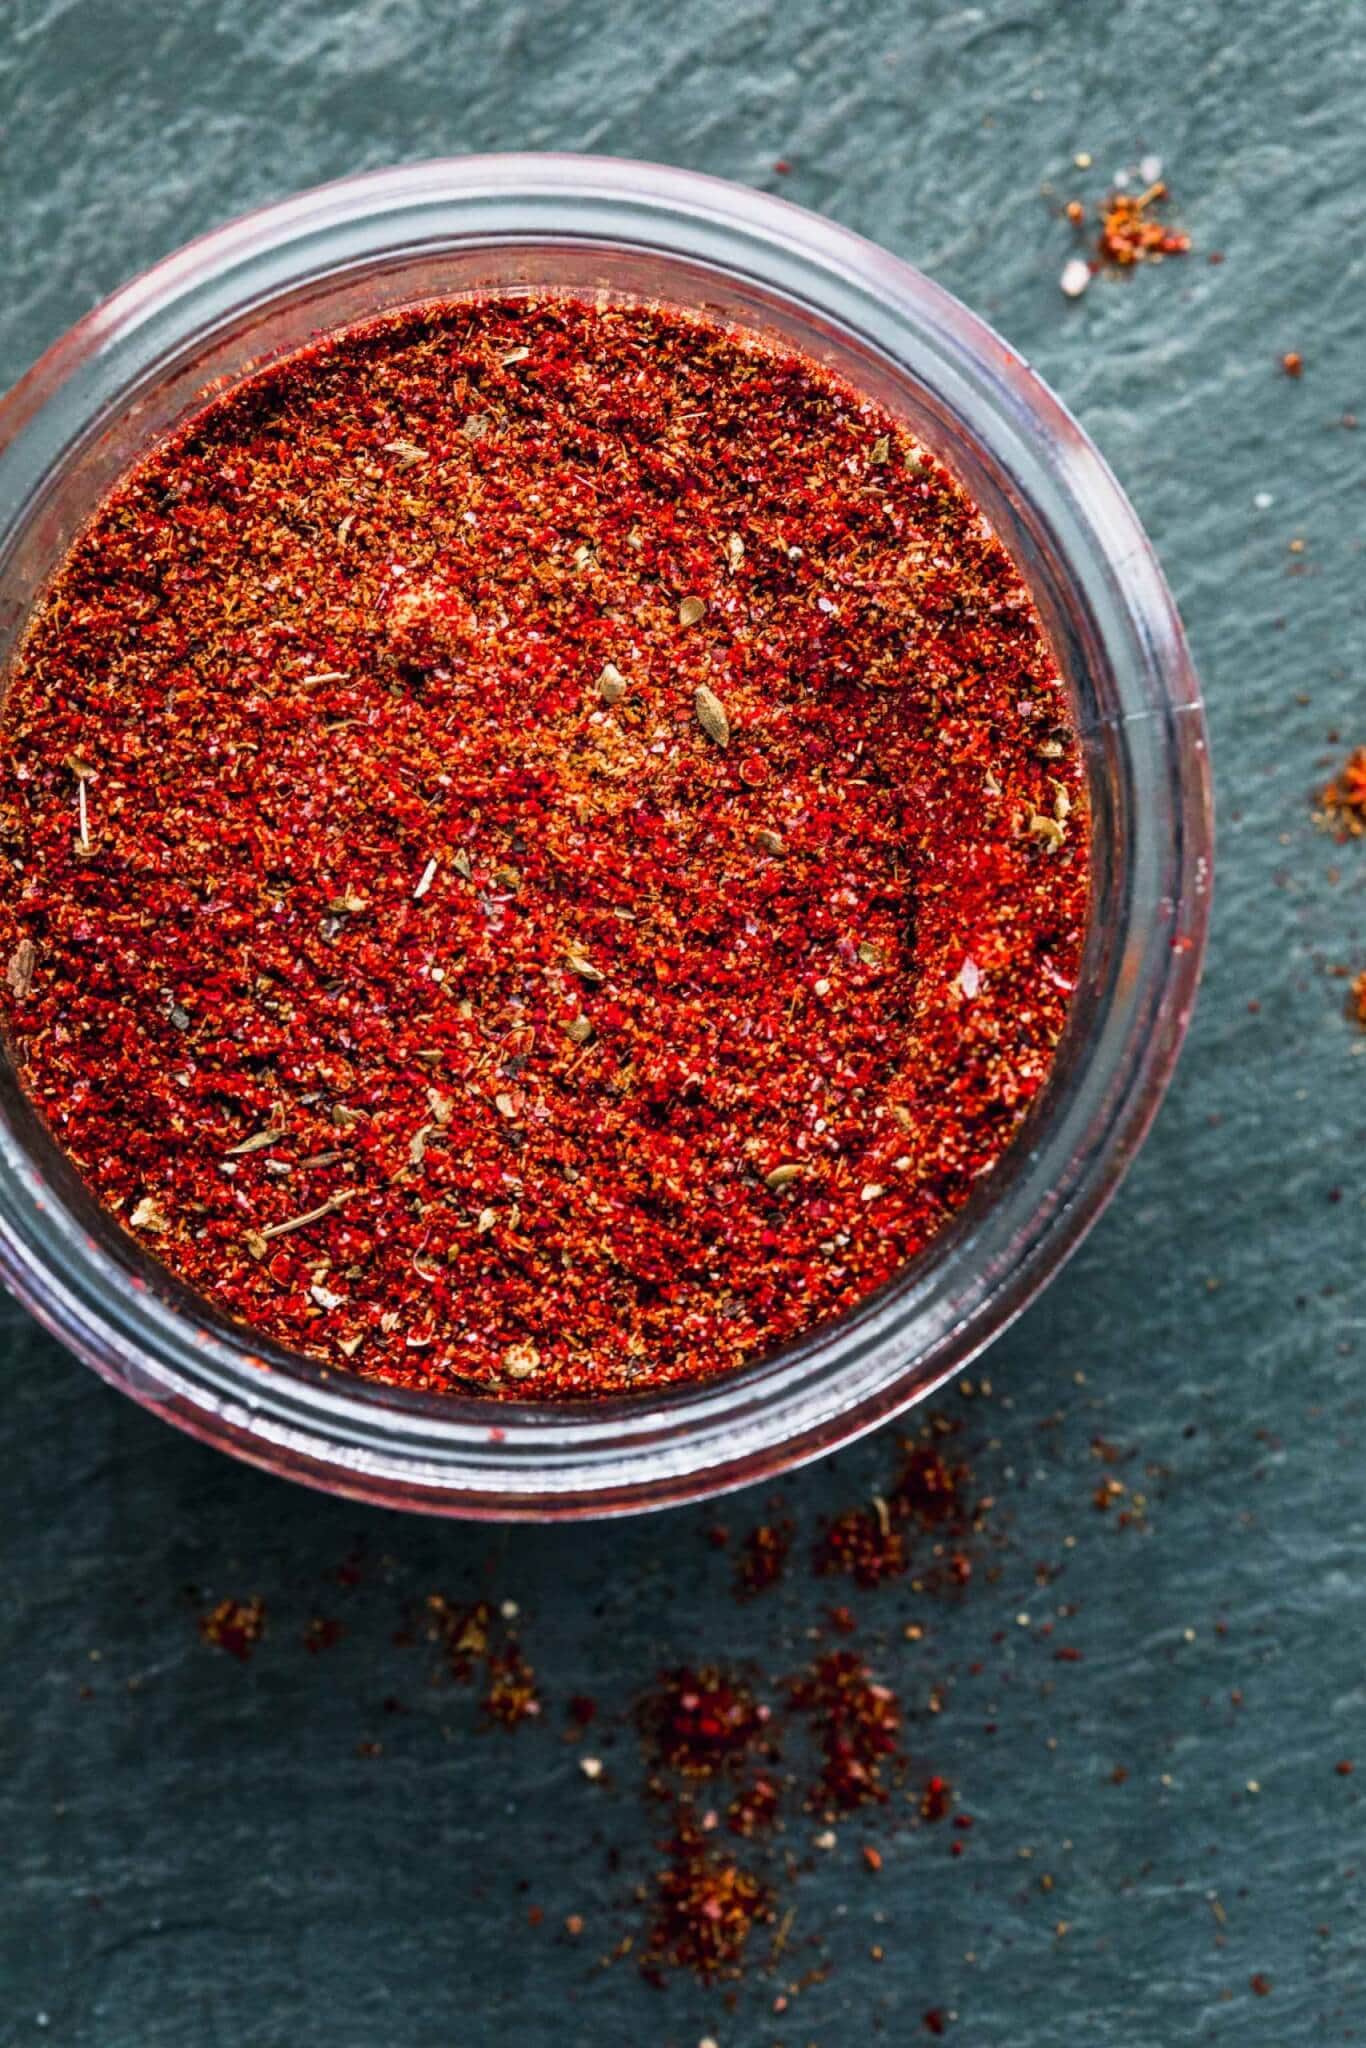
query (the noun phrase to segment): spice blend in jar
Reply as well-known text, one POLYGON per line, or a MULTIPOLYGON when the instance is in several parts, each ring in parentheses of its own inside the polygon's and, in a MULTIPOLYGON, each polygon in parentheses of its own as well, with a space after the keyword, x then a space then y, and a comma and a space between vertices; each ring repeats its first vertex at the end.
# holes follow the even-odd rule
POLYGON ((644 1389, 730 1370, 855 1304, 936 1236, 1006 1149, 1048 1074, 1077 974, 1089 894, 1085 776, 1065 688, 1022 581, 973 503, 900 421, 782 343, 662 307, 535 296, 455 301, 334 335, 221 395, 121 481, 74 543, 11 664, 0 754, 0 1001, 22 1084, 91 1190, 151 1254, 221 1311, 291 1350, 393 1386, 540 1398, 644 1389))

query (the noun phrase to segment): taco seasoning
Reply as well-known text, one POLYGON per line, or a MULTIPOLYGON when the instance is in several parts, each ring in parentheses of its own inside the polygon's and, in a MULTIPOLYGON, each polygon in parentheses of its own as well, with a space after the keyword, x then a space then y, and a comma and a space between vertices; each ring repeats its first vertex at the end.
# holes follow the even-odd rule
POLYGON ((73 544, 12 661, 0 745, 0 1003, 21 1082, 91 1191, 148 1252, 223 1313, 289 1350, 389 1385, 537 1398, 646 1388, 725 1372, 850 1307, 932 1239, 1002 1156, 1048 1074, 1077 973, 1088 900, 1088 825, 1081 759, 1064 685, 1024 586, 975 505, 897 418, 773 338, 653 305, 523 296, 461 300, 334 334, 222 394, 125 476, 73 544))

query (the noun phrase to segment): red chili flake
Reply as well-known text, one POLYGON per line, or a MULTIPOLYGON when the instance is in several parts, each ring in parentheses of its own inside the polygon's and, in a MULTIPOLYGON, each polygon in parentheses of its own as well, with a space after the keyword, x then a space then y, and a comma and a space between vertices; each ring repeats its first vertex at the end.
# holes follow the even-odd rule
POLYGON ((875 1846, 864 1844, 861 1850, 861 1855, 866 1867, 873 1873, 879 1872, 883 1866, 883 1859, 881 1853, 875 1846))
POLYGON ((1366 1029, 1366 968, 1354 977, 1351 987, 1352 1002, 1355 1019, 1362 1027, 1366 1029))
POLYGON ((656 1873, 652 1919, 640 1967, 647 1978, 660 1984, 669 1970, 690 1970, 705 1981, 737 1975, 754 1927, 774 1918, 770 1889, 757 1877, 724 1854, 711 1849, 689 1814, 681 1811, 668 1850, 668 1863, 656 1873))
POLYGON ((963 1528, 970 1519, 964 1492, 971 1476, 967 1463, 950 1464, 933 1444, 916 1446, 910 1449, 891 1495, 894 1510, 913 1520, 923 1529, 928 1530, 950 1524, 963 1528))
POLYGON ((779 1798, 777 1787, 771 1778, 759 1774, 732 1799, 726 1810, 727 1825, 731 1832, 747 1838, 772 1827, 777 1817, 779 1798))
POLYGON ((482 1704, 485 1719, 511 1729, 542 1714, 542 1705, 532 1668, 490 1602, 481 1600, 459 1607, 436 1592, 425 1601, 425 1630, 428 1640, 440 1646, 449 1675, 459 1684, 470 1684, 481 1673, 486 1683, 482 1704))
POLYGON ((491 1656, 488 1661, 489 1684, 482 1703, 486 1718, 510 1730, 527 1720, 539 1716, 542 1710, 533 1669, 515 1646, 491 1656))
POLYGON ((1298 379, 1303 375, 1304 361, 1302 354, 1298 351, 1286 351, 1280 359, 1280 366, 1284 374, 1293 379, 1298 379))
POLYGON ((686 1775, 704 1777, 735 1767, 765 1745, 771 1712, 738 1681, 724 1676, 716 1667, 706 1666, 696 1670, 685 1667, 662 1674, 656 1691, 640 1707, 641 1725, 659 1765, 686 1775))
POLYGON ((1263 1972, 1257 1972, 1250 1977, 1250 1986, 1255 1995, 1259 1997, 1264 1997, 1270 1994, 1273 1988, 1272 1981, 1263 1972))
POLYGON ((902 1575, 908 1566, 903 1534, 892 1523, 886 1501, 878 1500, 872 1508, 858 1508, 846 1511, 828 1524, 817 1545, 813 1561, 817 1574, 844 1573, 866 1588, 873 1588, 887 1578, 902 1575))
POLYGON ((1343 1759, 1337 1762, 1335 1766, 1336 1773, 1341 1776, 1351 1776, 1355 1770, 1353 1760, 1343 1759))
POLYGON ((597 1715, 597 1703, 593 1697, 582 1694, 575 1694, 570 1697, 567 1707, 568 1716, 577 1727, 585 1729, 593 1723, 597 1715))
POLYGON ((1076 981, 1088 906, 1089 812, 1067 689, 1020 577, 962 489, 893 415, 777 341, 666 308, 553 297, 472 300, 384 317, 277 362, 213 401, 124 478, 77 539, 10 663, 0 743, 0 1004, 26 1090, 91 1189, 155 1258, 229 1314, 287 1348, 385 1385, 539 1399, 691 1381, 735 1367, 853 1306, 928 1243, 1001 1157, 1047 1079, 1076 981))
POLYGON ((948 2016, 943 2009, 937 2007, 926 2010, 922 2015, 922 2025, 927 2032, 936 2037, 942 2036, 947 2032, 948 2016))
POLYGON ((922 1791, 919 1810, 923 1819, 932 1823, 942 1820, 951 1810, 953 1796, 952 1787, 946 1779, 936 1775, 927 1781, 922 1791))
POLYGON ((752 1596, 768 1589, 778 1582, 785 1570, 793 1538, 793 1525, 788 1519, 776 1522, 760 1524, 747 1533, 736 1571, 736 1590, 743 1596, 752 1596))
POLYGON ((247 1600, 223 1599, 199 1619, 200 1633, 205 1642, 222 1649, 243 1662, 248 1660, 264 1631, 267 1612, 261 1596, 253 1596, 247 1600))
POLYGON ((343 1630, 341 1625, 335 1618, 315 1616, 307 1624, 303 1637, 304 1645, 310 1653, 317 1654, 333 1648, 342 1637, 343 1630))
POLYGON ((452 1606, 443 1595, 434 1593, 428 1596, 426 1603, 426 1631, 429 1641, 441 1644, 451 1676, 461 1683, 470 1682, 477 1667, 488 1654, 495 1612, 490 1603, 482 1600, 466 1606, 452 1606))
POLYGON ((888 1795, 883 1773, 888 1760, 895 1757, 900 1726, 900 1708, 892 1689, 874 1680, 867 1664, 855 1653, 847 1650, 829 1653, 818 1660, 810 1672, 792 1681, 789 1689, 794 1704, 809 1716, 822 1762, 819 1777, 808 1797, 807 1806, 834 1814, 853 1810, 866 1803, 885 1801, 888 1795))
POLYGON ((1167 256, 1186 254, 1191 247, 1190 237, 1159 220, 1152 211, 1170 196, 1166 183, 1159 178, 1138 195, 1116 190, 1106 199, 1100 211, 1101 228, 1096 253, 1101 263, 1125 269, 1141 262, 1157 261, 1167 256))
POLYGON ((1316 820, 1342 841, 1366 833, 1366 746, 1353 750, 1335 778, 1320 791, 1316 820))

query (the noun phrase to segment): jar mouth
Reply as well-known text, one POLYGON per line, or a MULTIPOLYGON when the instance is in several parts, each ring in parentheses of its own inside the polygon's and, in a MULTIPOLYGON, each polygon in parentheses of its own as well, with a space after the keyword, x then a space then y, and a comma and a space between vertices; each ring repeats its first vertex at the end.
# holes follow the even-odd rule
POLYGON ((1093 892, 1085 963, 1068 1027, 1038 1105, 976 1196, 894 1279, 847 1314, 753 1365, 702 1383, 630 1395, 536 1403, 397 1390, 330 1373, 227 1322, 152 1262, 97 1207, 0 1061, 0 1274, 43 1323, 112 1383, 188 1432, 278 1473, 384 1505, 481 1518, 588 1517, 659 1506, 766 1479, 883 1423, 961 1369, 1022 1310, 1094 1223, 1140 1144, 1170 1077, 1194 1000, 1208 919, 1212 826, 1204 718, 1178 619, 1149 543, 1107 466, 1061 404, 1003 341, 948 294, 886 251, 784 201, 694 173, 612 159, 513 154, 427 163, 341 181, 262 210, 191 243, 115 294, 57 342, 0 405, 0 660, 77 529, 119 475, 212 393, 329 328, 465 292, 539 287, 657 300, 779 333, 900 414, 961 479, 1017 562, 1070 686, 1091 782, 1093 892))

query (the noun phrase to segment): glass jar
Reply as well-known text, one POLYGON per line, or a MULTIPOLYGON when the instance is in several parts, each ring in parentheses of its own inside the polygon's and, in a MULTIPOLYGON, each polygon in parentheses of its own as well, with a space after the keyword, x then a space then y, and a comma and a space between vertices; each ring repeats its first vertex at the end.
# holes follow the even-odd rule
POLYGON ((876 1427, 962 1369, 1055 1273, 1103 1208, 1141 1142, 1170 1076, 1195 994, 1208 911, 1212 833, 1204 719, 1177 617, 1151 548, 1109 470, 1074 421, 1010 346, 940 288, 875 245, 780 200, 689 172, 610 159, 510 155, 427 163, 349 179, 262 210, 192 243, 113 295, 50 349, 0 406, 0 659, 77 531, 115 479, 158 438, 249 369, 323 331, 387 309, 463 293, 548 287, 646 297, 740 321, 791 341, 905 417, 981 505, 1029 585, 1073 695, 1091 788, 1093 908, 1081 979, 1051 1077, 1017 1141, 968 1207, 895 1279, 848 1314, 750 1368, 696 1387, 577 1403, 508 1402, 396 1392, 330 1373, 229 1323, 159 1267, 94 1204, 0 1061, 0 1273, 37 1317, 105 1378, 182 1429, 269 1470, 386 1506, 488 1518, 602 1515, 665 1505, 765 1479, 876 1427))

